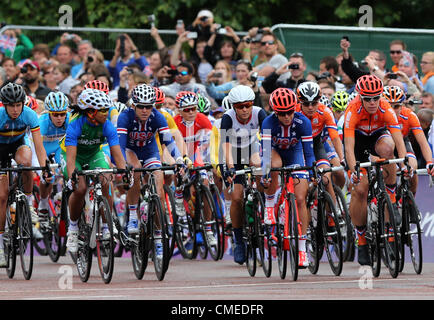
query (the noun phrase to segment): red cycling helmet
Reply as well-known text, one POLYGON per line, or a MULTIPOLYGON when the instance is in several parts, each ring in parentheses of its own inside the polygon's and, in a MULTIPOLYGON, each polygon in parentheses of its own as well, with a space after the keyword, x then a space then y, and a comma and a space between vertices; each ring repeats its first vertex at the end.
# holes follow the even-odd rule
POLYGON ((157 104, 161 104, 165 102, 165 94, 160 88, 156 87, 154 87, 155 92, 156 96, 156 100, 155 103, 157 104))
POLYGON ((361 96, 377 96, 382 95, 383 91, 383 85, 382 81, 376 76, 374 75, 365 75, 358 78, 355 89, 361 96))
POLYGON ((195 93, 188 91, 182 91, 178 92, 175 99, 175 103, 178 108, 182 108, 188 105, 188 106, 191 105, 190 100, 194 100, 195 96, 196 98, 196 105, 197 103, 197 97, 195 93), (183 106, 179 105, 181 101, 185 103, 182 103, 183 106), (184 96, 188 96, 184 99, 183 98, 184 96))
POLYGON ((33 110, 37 110, 39 107, 39 105, 37 101, 34 97, 30 96, 26 96, 26 100, 24 104, 26 106, 32 109, 33 110))
POLYGON ((107 84, 99 80, 92 80, 94 81, 90 81, 85 84, 84 89, 94 89, 102 91, 106 94, 110 93, 109 92, 109 88, 107 84))
POLYGON ((269 100, 269 104, 272 109, 276 112, 282 112, 294 110, 296 105, 298 103, 296 94, 291 90, 287 88, 278 88, 271 93, 269 100))

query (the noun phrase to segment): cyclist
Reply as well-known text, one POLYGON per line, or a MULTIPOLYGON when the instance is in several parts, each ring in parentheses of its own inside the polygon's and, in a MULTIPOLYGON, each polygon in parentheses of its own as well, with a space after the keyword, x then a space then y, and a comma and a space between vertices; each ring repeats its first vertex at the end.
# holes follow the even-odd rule
MULTIPOLYGON (((119 139, 115 128, 108 118, 109 109, 113 106, 113 101, 104 93, 96 89, 85 89, 80 94, 77 100, 78 104, 74 109, 71 115, 71 120, 69 124, 65 135, 61 142, 61 158, 62 169, 64 177, 67 181, 68 188, 73 191, 69 199, 70 220, 68 234, 67 248, 72 253, 76 253, 78 248, 78 223, 84 204, 87 189, 85 177, 79 176, 77 184, 72 180, 72 176, 75 169, 81 170, 84 165, 88 165, 91 170, 96 168, 109 169, 109 165, 106 160, 104 152, 101 149, 101 145, 107 140, 110 148, 110 152, 118 168, 122 169, 126 169, 126 163, 121 151, 119 143, 119 139)), ((112 198, 110 190, 109 176, 107 179, 102 179, 103 193, 112 207, 112 198)), ((107 225, 103 225, 103 237, 110 236, 107 225)), ((133 177, 128 177, 124 174, 124 183, 134 182, 133 177)))
MULTIPOLYGON (((197 112, 198 100, 197 96, 195 93, 188 91, 182 91, 177 94, 175 101, 179 112, 174 119, 185 141, 187 149, 186 155, 192 160, 195 166, 203 166, 203 154, 207 154, 207 149, 209 149, 212 126, 208 118, 203 114, 197 112)), ((178 215, 182 216, 186 214, 182 197, 182 193, 179 189, 175 190, 176 210, 178 215)), ((211 229, 211 225, 207 224, 205 236, 207 237, 207 241, 210 246, 214 246, 217 245, 217 241, 211 229)), ((199 174, 202 176, 204 185, 208 187, 208 181, 207 172, 203 170, 199 174)), ((205 215, 205 220, 210 221, 212 213, 206 210, 205 215)))
MULTIPOLYGON (((387 159, 393 159, 395 146, 399 157, 403 158, 407 153, 396 115, 388 102, 382 97, 383 89, 383 83, 379 78, 373 75, 364 75, 357 80, 355 90, 359 93, 349 104, 345 112, 344 129, 344 141, 346 160, 351 182, 354 186, 351 196, 349 209, 353 224, 356 228, 358 237, 358 262, 362 265, 370 265, 370 256, 365 236, 367 219, 367 204, 368 182, 366 176, 357 177, 355 169, 356 161, 365 162, 369 161, 369 154, 387 159)), ((396 164, 384 165, 386 189, 393 203, 395 203, 396 179, 396 164)))
POLYGON ((342 141, 343 137, 343 132, 344 114, 349 102, 349 95, 347 92, 343 91, 336 91, 333 95, 331 101, 331 108, 333 112, 334 117, 337 124, 338 133, 342 141))
MULTIPOLYGON (((156 96, 154 88, 145 84, 135 86, 131 95, 131 108, 121 114, 118 120, 118 126, 117 130, 119 137, 122 152, 127 162, 135 168, 156 168, 161 167, 160 155, 155 137, 156 133, 159 133, 160 139, 170 152, 177 164, 183 164, 183 159, 180 152, 177 147, 164 116, 154 108, 155 104, 156 96), (139 162, 143 160, 143 165, 139 162)), ((140 191, 140 173, 135 173, 135 181, 132 187, 127 194, 127 199, 130 216, 129 222, 127 228, 128 234, 137 234, 139 230, 138 225, 137 202, 138 203, 140 191)), ((163 186, 164 182, 164 176, 162 171, 156 171, 155 173, 157 192, 162 203, 165 203, 163 186)), ((156 245, 157 259, 161 259, 163 255, 163 248, 161 239, 156 241, 156 245)), ((160 238, 161 234, 161 228, 155 231, 156 238, 160 238)), ((156 217, 158 225, 159 223, 158 217, 156 217)))
MULTIPOLYGON (((26 130, 30 128, 38 161, 41 166, 45 166, 47 157, 43 144, 38 117, 35 111, 24 105, 26 98, 24 88, 20 85, 13 83, 8 83, 1 88, 0 93, 0 99, 5 107, 0 108, 0 167, 4 168, 9 166, 12 158, 18 165, 31 166, 32 162, 32 154, 26 134, 26 130)), ((4 253, 3 238, 6 216, 6 207, 8 196, 9 187, 8 182, 8 175, 4 172, 0 172, 0 267, 5 267, 7 264, 4 253)), ((33 172, 29 171, 23 172, 24 191, 29 204, 32 205, 33 176, 33 172)), ((50 180, 43 175, 43 179, 50 180)))
MULTIPOLYGON (((56 163, 60 164, 60 154, 61 150, 59 142, 65 134, 70 118, 70 114, 67 110, 69 106, 69 99, 63 92, 50 92, 44 101, 44 106, 47 112, 40 115, 39 120, 43 142, 45 150, 48 155, 55 154, 54 159, 56 163)), ((52 184, 40 183, 40 200, 38 210, 39 221, 42 225, 48 223, 48 211, 49 207, 48 198, 52 191, 52 184)))
POLYGON ((246 259, 246 246, 243 236, 243 223, 244 219, 243 215, 244 211, 243 194, 245 180, 245 176, 234 176, 236 170, 244 169, 245 165, 249 165, 260 167, 259 146, 258 134, 263 121, 267 116, 265 111, 261 108, 253 105, 255 98, 255 93, 250 87, 243 85, 238 85, 230 90, 228 97, 228 101, 233 107, 223 115, 220 128, 222 148, 227 170, 223 171, 225 179, 229 184, 234 183, 233 191, 231 194, 231 203, 230 212, 235 245, 234 252, 234 261, 240 264, 244 263, 246 259))
MULTIPOLYGON (((412 110, 404 106, 403 103, 406 98, 404 91, 399 86, 384 86, 383 97, 389 102, 396 114, 404 139, 404 141, 410 166, 415 170, 417 169, 418 165, 409 137, 410 133, 413 134, 420 147, 423 156, 426 162, 426 167, 429 174, 434 174, 434 170, 432 170, 432 157, 431 150, 423 131, 417 116, 412 110)), ((416 194, 418 181, 418 176, 414 174, 410 181, 410 188, 414 195, 416 194)))
MULTIPOLYGON (((261 131, 262 162, 261 166, 264 174, 261 181, 265 189, 265 208, 266 210, 264 220, 265 224, 272 226, 276 224, 274 205, 275 205, 275 195, 278 185, 278 172, 269 172, 270 168, 286 166, 311 166, 315 160, 313 148, 312 127, 310 120, 300 112, 295 112, 298 103, 296 94, 292 91, 286 88, 278 88, 270 94, 269 104, 274 113, 270 115, 263 121, 261 131)), ((306 236, 309 220, 306 202, 309 174, 307 171, 293 171, 292 176, 300 180, 294 186, 296 203, 301 225, 301 235, 299 241, 299 267, 308 267, 308 262, 306 252, 306 236)))

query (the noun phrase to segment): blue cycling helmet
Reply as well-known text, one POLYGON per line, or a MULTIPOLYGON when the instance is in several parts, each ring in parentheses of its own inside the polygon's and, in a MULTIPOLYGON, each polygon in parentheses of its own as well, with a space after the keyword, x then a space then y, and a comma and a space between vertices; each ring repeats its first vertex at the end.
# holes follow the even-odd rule
POLYGON ((50 112, 61 112, 66 111, 69 105, 69 100, 67 96, 64 93, 60 92, 50 92, 45 99, 44 102, 45 109, 50 112))

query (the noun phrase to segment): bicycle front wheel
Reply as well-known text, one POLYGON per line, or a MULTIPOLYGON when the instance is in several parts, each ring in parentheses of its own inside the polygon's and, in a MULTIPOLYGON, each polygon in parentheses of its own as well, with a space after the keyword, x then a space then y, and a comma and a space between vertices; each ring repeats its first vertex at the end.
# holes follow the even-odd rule
MULTIPOLYGON (((257 242, 255 238, 256 231, 256 227, 254 217, 252 222, 252 217, 249 217, 245 207, 243 212, 244 220, 243 233, 243 237, 246 241, 247 253, 246 265, 249 275, 253 277, 256 273, 257 262, 256 259, 257 258, 256 251, 256 246, 257 242)), ((246 203, 246 201, 243 202, 246 203)))
POLYGON ((205 241, 208 251, 214 261, 219 260, 220 256, 219 248, 221 248, 221 243, 220 230, 217 217, 217 210, 210 191, 208 187, 202 186, 200 194, 202 195, 202 208, 201 212, 202 226, 202 234, 204 235, 205 241), (206 233, 210 231, 212 232, 212 236, 216 241, 216 243, 211 243, 209 234, 206 233), (210 219, 208 221, 204 212, 209 211, 210 215, 210 219))
POLYGON ((89 244, 92 230, 90 225, 86 223, 86 218, 83 212, 79 221, 79 234, 78 238, 79 240, 77 253, 71 256, 75 256, 75 258, 77 269, 81 282, 87 282, 89 278, 91 270, 92 262, 92 256, 93 250, 91 249, 89 244))
POLYGON ((219 233, 220 237, 219 246, 218 251, 219 249, 219 259, 222 259, 224 254, 225 248, 225 236, 224 209, 224 205, 222 201, 218 187, 214 184, 213 183, 210 187, 211 194, 215 204, 216 210, 216 218, 217 226, 219 229, 219 233))
POLYGON ((153 223, 152 230, 151 230, 153 238, 153 255, 154 267, 157 278, 160 282, 163 280, 168 269, 169 263, 169 240, 167 234, 167 227, 165 217, 160 200, 158 196, 153 196, 150 203, 150 213, 153 217, 152 221, 153 223), (157 251, 160 241, 162 248, 161 252, 157 251), (158 228, 157 221, 157 216, 159 221, 160 226, 158 228), (155 232, 158 230, 160 232, 155 232))
POLYGON ((9 204, 7 208, 6 223, 6 229, 3 237, 4 243, 5 256, 8 263, 6 268, 7 274, 9 278, 13 278, 15 273, 16 266, 17 244, 16 235, 17 231, 15 219, 16 215, 14 211, 11 215, 10 209, 11 207, 9 204))
POLYGON ((335 193, 336 197, 336 211, 339 224, 341 232, 343 257, 344 261, 350 261, 353 259, 355 251, 355 236, 354 228, 352 224, 345 198, 344 194, 341 189, 337 185, 333 184, 333 189, 335 193))
MULTIPOLYGON (((50 258, 53 262, 57 262, 60 256, 61 250, 61 244, 60 227, 59 223, 61 218, 56 214, 52 214, 52 210, 48 210, 50 214, 47 227, 42 228, 43 232, 42 233, 44 237, 44 244, 47 250, 48 254, 50 258)), ((58 209, 57 212, 60 212, 60 208, 55 208, 53 204, 53 207, 55 210, 58 209)))
POLYGON ((164 184, 163 189, 164 187, 164 196, 165 200, 163 208, 164 208, 167 228, 168 237, 169 241, 169 260, 172 256, 174 251, 176 240, 175 241, 176 236, 175 234, 174 227, 176 224, 178 216, 177 217, 176 211, 175 200, 174 195, 172 190, 169 185, 164 184))
POLYGON ((396 226, 395 221, 395 210, 388 194, 384 194, 379 203, 379 220, 381 235, 381 239, 382 255, 384 262, 393 278, 397 278, 399 271, 399 266, 398 235, 396 226), (386 215, 388 216, 388 221, 386 216, 386 215))
POLYGON ((33 257, 32 224, 30 211, 28 202, 25 198, 18 200, 16 211, 17 211, 18 227, 18 247, 20 255, 21 261, 21 265, 24 277, 27 281, 31 278, 33 267, 33 257))
POLYGON ((113 226, 112 213, 108 201, 105 197, 101 196, 97 198, 97 209, 95 213, 96 233, 96 250, 99 268, 102 279, 105 284, 110 283, 113 275, 114 265, 114 249, 113 226))
POLYGON ((293 281, 296 281, 298 277, 299 253, 299 248, 298 244, 299 238, 299 219, 298 217, 296 203, 294 194, 290 193, 289 196, 289 201, 286 202, 290 205, 288 212, 288 237, 289 245, 290 265, 292 277, 293 281))

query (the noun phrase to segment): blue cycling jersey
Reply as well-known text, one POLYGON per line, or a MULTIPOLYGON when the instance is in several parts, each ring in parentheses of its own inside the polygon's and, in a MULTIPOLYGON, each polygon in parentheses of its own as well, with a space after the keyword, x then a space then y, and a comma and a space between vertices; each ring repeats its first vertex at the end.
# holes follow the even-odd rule
POLYGON ((299 112, 295 112, 292 124, 288 126, 282 125, 274 113, 270 115, 263 121, 261 131, 262 161, 261 165, 264 173, 268 172, 267 169, 271 168, 271 150, 273 149, 277 151, 281 157, 284 166, 290 165, 311 166, 315 160, 313 149, 312 127, 310 120, 299 112))
POLYGON ((37 113, 30 108, 25 105, 21 114, 18 118, 14 120, 10 118, 6 111, 5 107, 0 108, 0 144, 10 144, 17 141, 26 135, 26 130, 29 129, 33 132, 38 131, 40 128, 37 113))
POLYGON ((61 139, 66 133, 70 117, 69 111, 66 116, 64 124, 60 127, 56 127, 51 120, 49 113, 45 113, 39 116, 39 121, 44 148, 45 148, 47 155, 54 153, 56 162, 60 164, 60 151, 61 151, 59 143, 61 139))
POLYGON ((164 116, 154 108, 150 116, 145 123, 137 118, 134 110, 130 109, 123 111, 118 118, 117 128, 121 149, 124 156, 126 159, 125 149, 127 148, 135 152, 141 160, 146 160, 146 157, 155 157, 159 159, 159 152, 155 137, 155 133, 158 132, 161 142, 165 144, 172 157, 177 158, 181 156, 168 126, 168 124, 164 116))

